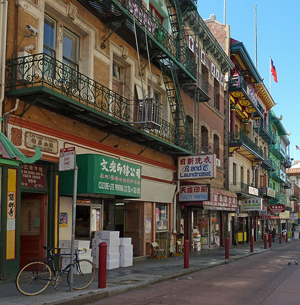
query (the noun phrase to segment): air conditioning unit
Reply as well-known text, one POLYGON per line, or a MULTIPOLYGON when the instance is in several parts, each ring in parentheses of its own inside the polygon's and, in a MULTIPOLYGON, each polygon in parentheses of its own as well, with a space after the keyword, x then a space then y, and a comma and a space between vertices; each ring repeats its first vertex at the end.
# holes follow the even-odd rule
POLYGON ((34 65, 33 56, 29 56, 29 53, 23 51, 18 53, 18 58, 19 56, 18 62, 18 66, 19 64, 17 75, 17 79, 22 81, 23 82, 29 83, 33 82, 34 70, 34 65))
POLYGON ((216 158, 216 166, 219 167, 221 166, 221 162, 220 159, 216 158))

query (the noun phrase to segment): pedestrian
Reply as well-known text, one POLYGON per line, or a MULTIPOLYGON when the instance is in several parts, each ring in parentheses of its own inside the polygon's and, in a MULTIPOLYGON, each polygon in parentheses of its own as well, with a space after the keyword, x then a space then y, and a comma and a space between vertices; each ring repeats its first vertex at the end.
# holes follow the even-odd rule
POLYGON ((276 236, 276 230, 277 229, 273 228, 272 233, 272 240, 274 243, 276 236))
POLYGON ((288 230, 284 229, 282 231, 283 238, 285 239, 287 231, 288 230))

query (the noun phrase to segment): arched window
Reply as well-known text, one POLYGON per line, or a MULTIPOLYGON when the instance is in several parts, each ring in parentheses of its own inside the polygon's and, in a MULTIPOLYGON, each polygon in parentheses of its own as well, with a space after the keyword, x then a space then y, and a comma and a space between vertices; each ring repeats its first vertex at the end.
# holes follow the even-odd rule
POLYGON ((191 116, 187 115, 186 118, 188 123, 189 129, 191 136, 193 136, 193 118, 191 116))
POLYGON ((201 148, 204 150, 208 150, 209 143, 208 140, 208 131, 206 127, 205 126, 201 126, 201 148))
POLYGON ((216 158, 218 158, 218 160, 220 156, 219 147, 219 137, 215 134, 213 138, 213 153, 216 154, 216 158))

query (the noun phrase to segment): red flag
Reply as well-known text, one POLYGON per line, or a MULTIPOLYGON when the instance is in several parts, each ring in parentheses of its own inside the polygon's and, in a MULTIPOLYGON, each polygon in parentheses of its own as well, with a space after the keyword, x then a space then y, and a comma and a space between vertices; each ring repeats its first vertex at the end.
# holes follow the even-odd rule
POLYGON ((273 77, 275 82, 277 83, 278 82, 277 79, 277 74, 276 69, 273 63, 272 58, 271 61, 271 73, 273 77))

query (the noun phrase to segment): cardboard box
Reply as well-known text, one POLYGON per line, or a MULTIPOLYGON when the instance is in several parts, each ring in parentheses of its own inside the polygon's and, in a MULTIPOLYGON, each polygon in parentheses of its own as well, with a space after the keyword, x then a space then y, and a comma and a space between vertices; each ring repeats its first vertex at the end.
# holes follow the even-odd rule
POLYGON ((114 253, 112 254, 107 254, 107 261, 112 261, 121 259, 120 258, 120 253, 114 253))
POLYGON ((127 267, 133 265, 133 258, 129 258, 131 259, 120 259, 120 267, 127 267))
POLYGON ((114 260, 110 261, 107 261, 107 268, 108 270, 118 268, 120 267, 120 261, 118 260, 114 260))
POLYGON ((70 244, 71 246, 71 241, 69 240, 60 240, 58 246, 60 248, 68 248, 69 246, 70 244))
POLYGON ((101 232, 100 234, 100 238, 103 239, 107 240, 112 239, 119 239, 120 232, 118 231, 99 231, 101 232))
POLYGON ((119 247, 120 253, 123 252, 133 252, 133 245, 122 245, 119 247))
POLYGON ((101 244, 101 239, 99 238, 93 238, 92 241, 92 247, 95 246, 99 246, 100 242, 101 244))
POLYGON ((107 254, 119 253, 119 246, 113 246, 111 247, 107 247, 107 254))
POLYGON ((115 238, 113 239, 102 239, 102 242, 105 242, 107 245, 107 247, 111 247, 120 246, 120 238, 115 238))
MULTIPOLYGON (((74 240, 74 247, 81 249, 85 248, 88 249, 90 248, 90 241, 88 240, 74 240)), ((71 247, 71 240, 60 240, 59 243, 59 248, 67 248, 71 247)))
POLYGON ((133 252, 120 252, 120 259, 129 259, 133 257, 133 252))
POLYGON ((120 245, 131 245, 132 238, 120 238, 120 245))

